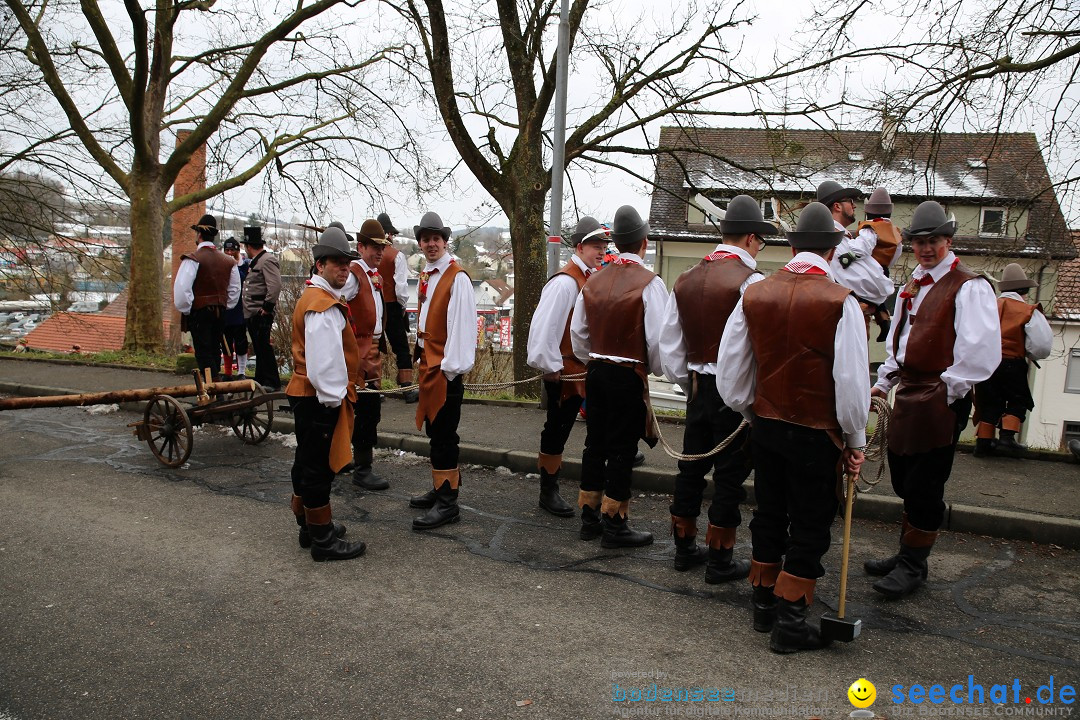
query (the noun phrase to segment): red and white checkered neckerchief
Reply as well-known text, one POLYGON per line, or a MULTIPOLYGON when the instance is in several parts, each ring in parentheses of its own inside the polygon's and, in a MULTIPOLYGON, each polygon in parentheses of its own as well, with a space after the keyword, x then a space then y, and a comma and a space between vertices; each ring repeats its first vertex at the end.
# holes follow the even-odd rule
POLYGON ((642 264, 640 260, 633 260, 620 256, 612 260, 610 264, 619 265, 630 265, 635 264, 639 265, 642 264))
POLYGON ((827 275, 827 272, 811 262, 792 260, 783 268, 790 272, 798 274, 827 275))
POLYGON ((704 261, 710 262, 722 259, 728 259, 726 258, 736 259, 741 261, 743 259, 737 254, 729 251, 717 250, 704 257, 704 261))
MULTIPOLYGON (((426 270, 420 273, 418 299, 420 303, 426 302, 430 276, 439 272, 439 268, 434 268, 429 271, 426 270)), ((447 266, 455 264, 455 260, 451 258, 447 266)))

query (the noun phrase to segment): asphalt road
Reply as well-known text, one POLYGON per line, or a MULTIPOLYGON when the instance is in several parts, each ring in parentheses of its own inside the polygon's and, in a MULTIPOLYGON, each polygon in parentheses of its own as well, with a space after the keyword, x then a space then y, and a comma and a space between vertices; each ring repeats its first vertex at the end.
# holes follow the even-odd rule
MULTIPOLYGON (((464 522, 424 535, 411 532, 406 497, 429 486, 426 460, 379 451, 380 468, 393 484, 388 492, 362 495, 345 481, 334 492, 335 515, 370 546, 366 557, 348 562, 317 564, 298 548, 288 503, 291 450, 283 436, 250 448, 217 426, 197 429, 193 457, 182 470, 163 469, 124 426, 137 418, 129 413, 95 414, 75 408, 0 413, 0 720, 48 718, 605 718, 622 714, 843 719, 853 710, 845 691, 861 676, 876 684, 878 717, 912 717, 918 710, 984 712, 989 716, 1032 709, 1066 718, 1063 687, 1080 685, 1080 572, 1075 551, 947 533, 934 550, 929 585, 902 603, 880 600, 858 568, 864 558, 894 549, 896 527, 856 520, 847 612, 864 620, 863 635, 854 643, 800 656, 775 656, 750 625, 748 585, 707 586, 699 574, 672 571, 666 496, 635 498, 631 523, 654 531, 658 543, 636 551, 607 551, 576 539, 577 521, 546 517, 535 506, 536 479, 492 469, 464 469, 464 522), (966 701, 968 684, 1009 685, 1006 706, 894 703, 894 686, 962 684, 966 701), (662 689, 718 688, 721 699, 667 703, 612 699, 654 683, 662 689), (1055 703, 1044 705, 1046 687, 1053 675, 1055 703)), ((815 602, 815 616, 836 604, 840 552, 836 542, 815 602)), ((748 533, 740 530, 738 553, 748 555, 748 533)))

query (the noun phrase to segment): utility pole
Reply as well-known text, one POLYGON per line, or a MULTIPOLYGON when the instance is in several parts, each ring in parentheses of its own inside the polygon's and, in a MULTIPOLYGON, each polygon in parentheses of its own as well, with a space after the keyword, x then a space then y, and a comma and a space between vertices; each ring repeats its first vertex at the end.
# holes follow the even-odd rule
POLYGON ((564 171, 568 65, 569 27, 569 0, 562 0, 558 36, 556 85, 555 96, 551 199, 549 225, 547 270, 550 277, 558 271, 562 244, 562 234, 561 221, 564 171))

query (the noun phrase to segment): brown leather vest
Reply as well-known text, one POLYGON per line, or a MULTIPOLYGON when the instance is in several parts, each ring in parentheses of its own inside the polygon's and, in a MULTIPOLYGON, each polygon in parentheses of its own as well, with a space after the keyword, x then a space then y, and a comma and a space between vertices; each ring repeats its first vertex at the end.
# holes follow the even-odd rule
MULTIPOLYGON (((446 402, 447 381, 441 370, 441 365, 448 336, 447 320, 452 288, 457 274, 465 272, 457 263, 451 262, 438 281, 433 294, 424 302, 429 304, 424 331, 418 330, 418 336, 423 339, 424 345, 420 353, 420 362, 418 370, 419 398, 416 415, 416 425, 418 430, 422 428, 425 419, 432 421, 446 402)), ((470 328, 461 328, 460 332, 469 332, 470 328)), ((476 332, 474 323, 472 331, 476 332)))
POLYGON ((872 256, 884 269, 888 269, 896 249, 901 243, 901 232, 889 219, 881 218, 879 219, 862 221, 857 225, 856 235, 864 228, 869 228, 874 231, 878 238, 872 256))
POLYGON ((588 320, 592 354, 621 357, 635 360, 648 366, 648 351, 644 325, 644 304, 642 292, 656 275, 637 263, 611 263, 592 276, 581 291, 588 320))
POLYGON ((1026 339, 1025 326, 1031 319, 1036 309, 1041 310, 1041 305, 1033 305, 1010 298, 998 298, 997 303, 1001 328, 1002 350, 1002 356, 1008 358, 1026 358, 1026 339))
POLYGON ((755 271, 745 265, 737 258, 723 258, 713 261, 704 260, 680 275, 673 288, 687 351, 688 362, 708 364, 716 362, 718 349, 727 320, 741 297, 739 290, 742 285, 755 271))
POLYGON ((350 263, 349 270, 357 279, 359 287, 356 297, 348 303, 352 316, 359 355, 361 359, 358 376, 353 378, 354 383, 361 384, 381 377, 381 356, 378 350, 378 344, 373 342, 375 325, 377 320, 377 310, 368 274, 356 263, 350 263))
POLYGON ((948 404, 948 390, 940 376, 954 362, 956 296, 964 283, 980 277, 958 262, 955 267, 930 286, 914 317, 901 305, 900 324, 894 329, 893 358, 897 357, 900 339, 905 323, 910 325, 904 360, 900 367, 888 437, 889 450, 900 455, 912 455, 951 445, 958 420, 948 404))
MULTIPOLYGON (((306 372, 305 317, 307 312, 341 312, 348 321, 347 304, 319 287, 307 287, 296 304, 292 318, 292 350, 293 372, 286 390, 287 395, 298 397, 310 397, 318 395, 306 372)), ((354 384, 349 382, 346 397, 341 404, 330 452, 330 467, 336 472, 346 465, 351 458, 351 440, 354 416, 352 408, 357 396, 354 384)), ((342 341, 348 376, 351 380, 359 375, 360 356, 353 331, 347 321, 342 332, 342 341)))
POLYGON ((835 332, 842 315, 845 299, 853 293, 823 275, 795 273, 782 269, 766 279, 748 287, 742 298, 752 347, 758 367, 753 410, 756 415, 822 430, 840 430, 836 415, 835 391, 833 375, 835 332))
POLYGON ((384 303, 398 302, 396 295, 395 274, 395 264, 396 258, 399 253, 397 249, 391 246, 384 247, 382 258, 377 269, 382 281, 382 287, 381 292, 384 303))
MULTIPOLYGON (((573 353, 570 331, 573 310, 568 314, 560 344, 560 350, 563 362, 562 375, 573 375, 585 373, 585 366, 573 353)), ((554 276, 563 275, 569 276, 575 281, 579 294, 586 282, 587 278, 585 274, 576 263, 570 261, 554 276)), ((572 382, 563 382, 561 395, 563 399, 575 395, 585 397, 585 384, 583 380, 572 382)))
POLYGON ((194 260, 199 266, 192 287, 194 296, 192 310, 210 306, 226 306, 228 297, 228 289, 231 273, 236 264, 233 259, 216 248, 200 247, 192 255, 183 255, 184 258, 194 260))

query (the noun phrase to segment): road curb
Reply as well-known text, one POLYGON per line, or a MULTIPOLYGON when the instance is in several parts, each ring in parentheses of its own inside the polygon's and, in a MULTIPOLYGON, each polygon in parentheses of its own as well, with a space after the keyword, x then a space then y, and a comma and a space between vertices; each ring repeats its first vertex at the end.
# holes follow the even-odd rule
MULTIPOLYGON (((1080 549, 1080 520, 1015 511, 947 503, 944 529, 1020 541, 1028 541, 1080 549)), ((519 473, 537 473, 536 452, 460 443, 460 462, 495 467, 502 466, 519 473)), ((858 495, 853 517, 888 522, 900 520, 902 502, 896 497, 871 494, 858 495)), ((633 486, 636 490, 669 494, 673 493, 676 471, 640 466, 634 469, 633 486)), ((401 450, 427 457, 430 453, 428 439, 424 436, 379 432, 377 446, 401 450)), ((0 382, 0 393, 26 396, 80 394, 81 390, 5 382, 0 382)), ((561 473, 566 480, 580 480, 581 462, 574 458, 566 458, 561 473)), ((293 418, 276 415, 271 428, 278 432, 292 434, 294 427, 293 418)), ((141 412, 146 405, 142 401, 121 404, 122 409, 141 412)), ((747 503, 754 503, 754 485, 748 481, 743 485, 747 492, 747 503)))

